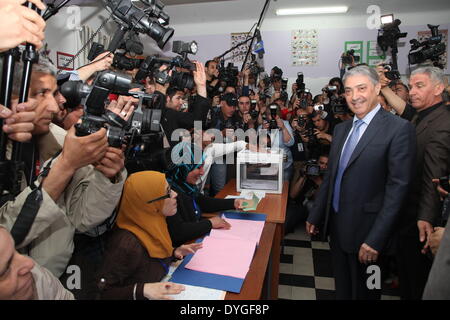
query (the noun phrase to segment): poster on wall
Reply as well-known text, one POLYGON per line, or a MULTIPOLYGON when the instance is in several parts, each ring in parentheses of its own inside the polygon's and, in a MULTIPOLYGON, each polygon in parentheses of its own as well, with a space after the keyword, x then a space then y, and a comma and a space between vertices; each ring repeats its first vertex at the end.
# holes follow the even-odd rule
POLYGON ((69 54, 57 51, 57 68, 61 70, 71 71, 74 70, 74 55, 69 54))
MULTIPOLYGON (((418 34, 417 39, 420 43, 421 42, 425 41, 431 37, 431 31, 427 30, 429 31, 419 31, 418 34)), ((445 47, 448 48, 448 29, 444 29, 446 30, 439 30, 439 34, 443 35, 442 36, 442 40, 441 43, 443 43, 447 46, 445 47)), ((447 55, 447 51, 446 49, 444 54, 440 56, 439 63, 440 64, 444 66, 444 69, 447 69, 448 56, 447 55)))
POLYGON ((368 41, 367 44, 367 63, 370 67, 374 67, 381 63, 385 61, 386 57, 376 41, 368 41))
POLYGON ((354 50, 354 55, 360 57, 360 59, 359 63, 363 63, 363 54, 364 46, 363 41, 346 41, 344 45, 344 53, 345 53, 351 50, 354 50))
POLYGON ((317 65, 318 61, 318 49, 319 45, 318 40, 318 29, 302 29, 300 30, 293 30, 291 34, 291 54, 292 66, 308 66, 317 65))
MULTIPOLYGON (((239 63, 244 61, 251 41, 246 42, 248 43, 242 45, 235 49, 231 52, 231 57, 232 55, 231 61, 234 63, 239 63)), ((234 47, 240 43, 241 43, 247 40, 252 36, 250 33, 246 32, 244 33, 231 33, 231 47, 234 47)))

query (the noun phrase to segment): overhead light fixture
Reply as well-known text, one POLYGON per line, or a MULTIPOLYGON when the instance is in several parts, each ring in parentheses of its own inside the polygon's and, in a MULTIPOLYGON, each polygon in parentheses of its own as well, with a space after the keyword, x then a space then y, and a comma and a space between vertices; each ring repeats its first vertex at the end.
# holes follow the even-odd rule
POLYGON ((342 13, 346 13, 348 10, 348 6, 335 6, 333 7, 318 7, 304 8, 300 8, 280 9, 276 10, 276 14, 279 15, 298 15, 319 14, 323 14, 342 13))

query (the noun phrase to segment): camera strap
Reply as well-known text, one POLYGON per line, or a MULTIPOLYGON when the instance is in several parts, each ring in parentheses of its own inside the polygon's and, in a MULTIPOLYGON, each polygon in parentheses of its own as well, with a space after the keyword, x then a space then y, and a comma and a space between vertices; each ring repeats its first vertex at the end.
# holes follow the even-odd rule
MULTIPOLYGON (((42 180, 38 187, 33 183, 29 186, 33 191, 28 195, 14 224, 11 230, 11 235, 15 242, 16 246, 22 243, 28 234, 40 208, 43 200, 42 185, 43 181, 42 180)), ((53 157, 45 167, 40 175, 45 179, 48 175, 51 168, 51 165, 54 160, 62 151, 58 151, 53 157)))

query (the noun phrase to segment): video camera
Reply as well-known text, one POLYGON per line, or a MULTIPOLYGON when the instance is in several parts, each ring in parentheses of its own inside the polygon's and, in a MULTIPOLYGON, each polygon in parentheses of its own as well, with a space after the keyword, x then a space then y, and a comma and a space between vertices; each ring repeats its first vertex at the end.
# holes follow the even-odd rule
POLYGON ((226 85, 224 86, 229 86, 236 87, 237 85, 237 77, 239 73, 239 69, 236 65, 235 67, 233 63, 228 63, 227 67, 224 67, 224 60, 222 60, 220 65, 219 72, 219 81, 224 83, 226 85))
POLYGON ((343 54, 342 57, 342 63, 346 65, 350 65, 353 63, 359 63, 360 61, 360 56, 356 55, 355 56, 355 51, 356 50, 352 49, 343 54))
POLYGON ((141 0, 137 1, 127 0, 103 0, 108 11, 111 11, 115 21, 120 25, 120 29, 116 33, 110 45, 109 51, 114 52, 119 46, 126 32, 130 30, 141 33, 146 34, 156 41, 159 48, 162 49, 174 34, 174 29, 166 27, 169 23, 170 17, 164 11, 164 4, 158 0, 141 0))
POLYGON ((196 54, 198 50, 197 43, 194 41, 187 43, 180 41, 174 41, 173 43, 172 52, 179 54, 180 55, 173 58, 163 58, 155 56, 149 56, 142 62, 135 77, 136 81, 144 80, 148 76, 153 76, 156 82, 162 85, 169 83, 173 86, 183 89, 186 88, 191 90, 196 86, 191 72, 196 70, 196 66, 187 57, 188 54, 196 54), (169 66, 166 70, 161 71, 157 70, 163 65, 169 66), (190 72, 179 71, 173 70, 179 68, 190 70, 190 72), (172 70, 172 76, 169 76, 169 71, 172 70))
POLYGON ((443 69, 443 65, 439 62, 440 56, 446 52, 446 45, 442 41, 442 35, 438 32, 439 25, 432 25, 428 24, 427 26, 431 31, 432 36, 428 39, 420 43, 417 39, 410 40, 411 48, 408 58, 410 65, 421 64, 427 60, 431 60, 434 64, 436 66, 443 69))

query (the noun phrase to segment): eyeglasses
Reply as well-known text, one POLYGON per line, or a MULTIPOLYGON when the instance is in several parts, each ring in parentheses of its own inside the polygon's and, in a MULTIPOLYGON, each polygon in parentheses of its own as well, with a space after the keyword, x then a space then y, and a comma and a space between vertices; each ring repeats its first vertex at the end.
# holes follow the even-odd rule
POLYGON ((171 197, 171 190, 169 187, 167 190, 167 194, 157 198, 147 201, 147 204, 150 204, 154 202, 167 199, 171 197))

